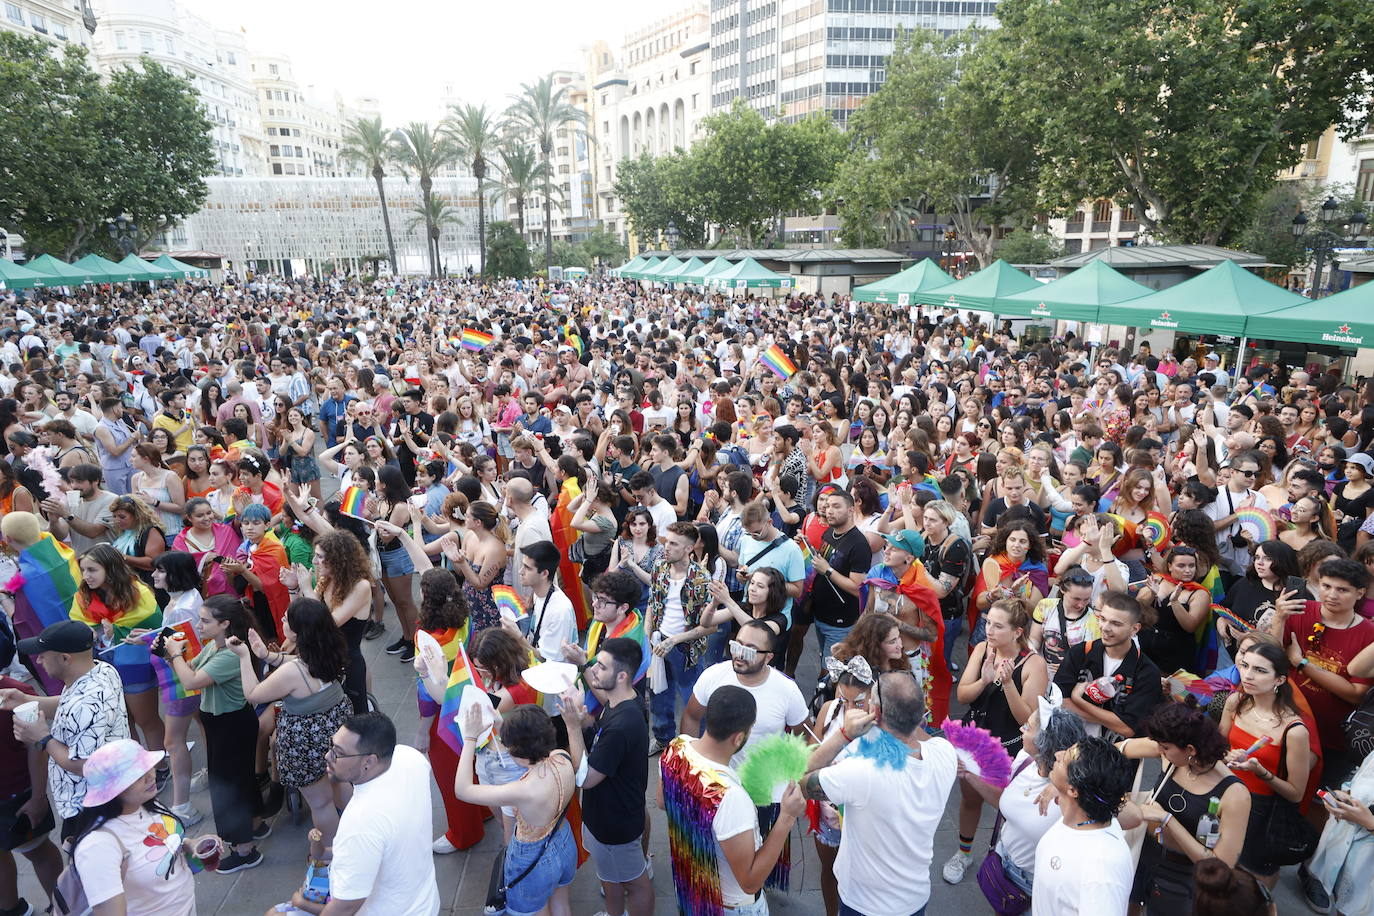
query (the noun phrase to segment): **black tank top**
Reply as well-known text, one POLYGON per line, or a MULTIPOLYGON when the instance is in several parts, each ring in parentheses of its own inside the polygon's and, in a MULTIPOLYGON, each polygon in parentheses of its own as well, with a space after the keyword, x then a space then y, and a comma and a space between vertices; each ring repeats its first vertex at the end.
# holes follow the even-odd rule
POLYGON ((1232 784, 1237 784, 1241 782, 1235 775, 1228 775, 1222 779, 1212 788, 1203 794, 1195 794, 1184 789, 1174 781, 1172 772, 1162 783, 1155 797, 1156 802, 1187 828, 1190 834, 1196 836, 1200 819, 1207 811, 1209 802, 1212 797, 1220 798, 1232 784))
MULTIPOLYGON (((1003 688, 989 684, 970 706, 970 711, 978 710, 982 715, 981 726, 999 739, 1009 755, 1014 757, 1022 749, 1023 735, 1020 723, 1011 710, 1003 688)), ((1023 649, 1016 660, 1012 675, 1012 684, 1017 691, 1021 691, 1024 664, 1031 653, 1023 649)))
POLYGON ((676 506, 676 491, 678 483, 684 473, 681 467, 674 465, 666 470, 655 469, 651 471, 655 481, 655 488, 660 497, 664 499, 672 505, 676 506))

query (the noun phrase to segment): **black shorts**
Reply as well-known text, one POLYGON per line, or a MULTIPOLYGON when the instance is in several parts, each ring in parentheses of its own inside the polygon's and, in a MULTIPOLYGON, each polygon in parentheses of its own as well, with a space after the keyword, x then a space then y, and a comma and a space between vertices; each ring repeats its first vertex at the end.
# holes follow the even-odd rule
POLYGON ((55 826, 55 821, 50 806, 46 808, 37 825, 31 824, 27 816, 19 814, 19 810, 31 797, 31 789, 25 789, 22 793, 0 800, 0 848, 8 851, 20 849, 48 835, 55 826))

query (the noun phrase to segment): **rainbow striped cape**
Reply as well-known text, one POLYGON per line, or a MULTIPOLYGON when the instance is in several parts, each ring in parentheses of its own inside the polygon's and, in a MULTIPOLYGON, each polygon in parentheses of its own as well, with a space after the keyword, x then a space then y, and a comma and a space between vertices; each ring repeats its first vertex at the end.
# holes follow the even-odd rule
POLYGON ((680 911, 695 916, 724 916, 713 821, 729 787, 716 768, 700 765, 687 750, 688 737, 679 736, 661 753, 660 764, 664 802, 667 818, 672 869, 680 911))
POLYGON ((97 629, 96 640, 99 646, 106 621, 113 627, 113 643, 106 650, 97 649, 98 656, 123 672, 129 672, 129 680, 136 683, 146 679, 145 674, 152 655, 147 644, 126 644, 122 641, 135 628, 156 628, 161 626, 162 614, 152 590, 140 580, 135 580, 136 598, 133 607, 120 611, 108 607, 99 594, 92 594, 87 602, 83 602, 79 592, 72 603, 69 616, 97 629))
POLYGON ((15 594, 14 626, 21 638, 37 635, 44 627, 67 618, 79 588, 80 574, 74 551, 45 531, 37 543, 22 551, 17 558, 18 572, 4 587, 15 594))

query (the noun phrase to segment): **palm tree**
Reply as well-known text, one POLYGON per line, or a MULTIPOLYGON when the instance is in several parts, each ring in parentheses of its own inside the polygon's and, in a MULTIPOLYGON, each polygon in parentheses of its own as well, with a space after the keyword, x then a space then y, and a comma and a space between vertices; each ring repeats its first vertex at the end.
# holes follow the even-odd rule
MULTIPOLYGON (((546 186, 545 178, 548 167, 546 163, 540 161, 534 148, 517 140, 508 140, 500 149, 502 183, 493 195, 511 201, 518 232, 521 238, 525 238, 524 213, 528 197, 539 188, 546 186)), ((562 189, 552 185, 556 196, 562 189)))
MULTIPOLYGON (((438 265, 440 261, 439 241, 444 227, 450 225, 462 225, 459 213, 445 197, 431 197, 427 202, 416 206, 411 211, 414 215, 408 225, 408 230, 413 232, 418 228, 423 227, 426 240, 427 252, 433 265, 438 265)), ((436 267, 434 275, 439 274, 436 267)))
POLYGON ((532 83, 523 84, 520 92, 514 99, 508 114, 513 124, 538 146, 542 161, 546 168, 543 178, 543 197, 546 270, 552 267, 552 208, 551 185, 553 178, 551 161, 556 131, 568 125, 585 136, 585 131, 581 129, 587 122, 587 114, 565 100, 567 85, 555 87, 554 76, 550 74, 532 83))
POLYGON ((479 247, 479 272, 485 275, 486 253, 486 202, 484 182, 487 176, 488 157, 498 144, 501 126, 496 120, 496 115, 487 108, 486 104, 478 105, 467 104, 460 106, 451 106, 450 113, 440 128, 451 138, 460 157, 467 162, 477 183, 479 247))
MULTIPOLYGON (((433 179, 435 174, 456 161, 456 151, 450 138, 444 133, 435 131, 427 122, 411 122, 404 127, 394 132, 391 139, 391 157, 408 180, 410 171, 418 176, 421 193, 421 204, 425 215, 432 213, 432 199, 433 179)), ((430 272, 432 277, 437 277, 439 266, 436 252, 430 251, 430 272)), ((433 237, 434 227, 428 226, 427 236, 433 237)))
POLYGON ((399 272, 392 230, 389 218, 383 181, 385 174, 384 167, 390 156, 389 132, 383 128, 381 117, 365 118, 359 117, 346 127, 339 154, 341 158, 369 172, 376 183, 388 247, 391 270, 395 273, 399 272))

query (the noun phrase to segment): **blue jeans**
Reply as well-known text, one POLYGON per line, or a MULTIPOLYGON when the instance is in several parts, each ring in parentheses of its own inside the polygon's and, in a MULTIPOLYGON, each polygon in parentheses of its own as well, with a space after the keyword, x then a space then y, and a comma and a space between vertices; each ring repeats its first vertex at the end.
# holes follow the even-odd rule
POLYGON ((964 618, 962 615, 953 619, 944 619, 944 655, 950 671, 954 671, 955 665, 953 653, 955 643, 964 626, 964 618))
POLYGON ((504 880, 508 882, 519 877, 532 862, 537 862, 527 875, 508 890, 506 913, 510 916, 533 916, 544 909, 555 889, 571 884, 575 876, 577 865, 577 849, 567 820, 563 820, 545 844, 544 840, 528 842, 513 838, 507 848, 504 864, 504 880))
MULTIPOLYGON (((850 907, 841 900, 839 911, 840 916, 866 916, 863 913, 850 907)), ((922 906, 919 910, 912 914, 912 916, 925 916, 926 910, 926 906, 922 906)))
POLYGON ((708 638, 706 648, 699 662, 699 666, 702 670, 728 658, 728 643, 730 639, 730 623, 721 623, 708 638))
POLYGON ((851 627, 838 627, 815 621, 814 626, 818 641, 822 666, 824 665, 824 660, 830 653, 831 649, 848 635, 851 627))
POLYGON ((679 701, 685 708, 701 668, 687 664, 686 646, 678 645, 669 651, 664 658, 667 687, 661 693, 651 694, 650 706, 652 717, 652 734, 664 746, 678 734, 677 705, 679 701))

